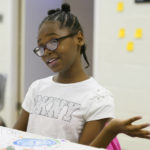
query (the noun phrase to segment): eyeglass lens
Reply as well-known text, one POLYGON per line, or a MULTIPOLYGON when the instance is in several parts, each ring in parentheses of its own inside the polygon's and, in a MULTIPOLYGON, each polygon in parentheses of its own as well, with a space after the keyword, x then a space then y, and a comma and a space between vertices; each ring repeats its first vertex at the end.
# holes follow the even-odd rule
POLYGON ((57 49, 58 43, 59 42, 55 39, 50 41, 46 44, 46 48, 49 50, 53 50, 57 49))
POLYGON ((40 57, 44 55, 44 52, 45 48, 52 51, 56 49, 57 49, 58 43, 58 41, 56 40, 52 40, 48 42, 45 47, 39 47, 35 48, 34 53, 35 51, 36 55, 40 56, 40 57))

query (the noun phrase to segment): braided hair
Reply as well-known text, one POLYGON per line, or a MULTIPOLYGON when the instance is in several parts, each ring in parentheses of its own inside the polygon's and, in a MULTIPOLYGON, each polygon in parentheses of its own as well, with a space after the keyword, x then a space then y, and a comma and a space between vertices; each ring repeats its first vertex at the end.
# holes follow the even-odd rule
MULTIPOLYGON (((79 22, 77 17, 71 13, 70 12, 70 5, 66 3, 63 3, 60 10, 58 7, 57 9, 53 9, 48 11, 48 16, 45 18, 44 19, 41 23, 39 27, 40 28, 45 22, 52 21, 59 21, 60 23, 60 28, 65 27, 70 28, 68 29, 74 33, 78 33, 76 32, 81 31, 83 34, 83 30, 79 22)), ((89 66, 89 62, 88 59, 86 55, 86 47, 85 43, 82 47, 81 45, 81 49, 80 53, 84 56, 83 57, 85 60, 87 64, 86 68, 90 67, 89 66)))

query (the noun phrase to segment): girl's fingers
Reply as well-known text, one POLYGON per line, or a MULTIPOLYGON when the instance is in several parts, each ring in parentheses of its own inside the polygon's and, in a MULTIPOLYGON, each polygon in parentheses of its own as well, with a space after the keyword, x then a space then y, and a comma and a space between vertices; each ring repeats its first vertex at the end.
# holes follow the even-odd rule
POLYGON ((129 124, 133 123, 133 122, 138 120, 142 118, 141 116, 136 116, 131 118, 130 118, 124 121, 126 123, 124 124, 129 124))
POLYGON ((150 139, 150 135, 146 135, 142 138, 150 139))
POLYGON ((150 131, 146 130, 140 130, 138 131, 133 131, 129 132, 129 135, 133 137, 147 138, 150 138, 150 131))
POLYGON ((144 134, 139 134, 135 137, 143 138, 150 139, 150 135, 144 134))
POLYGON ((150 124, 146 123, 145 124, 135 125, 131 125, 131 129, 130 127, 131 131, 137 130, 140 130, 149 126, 150 126, 150 124))
POLYGON ((136 137, 148 139, 150 139, 150 135, 137 135, 139 136, 134 136, 136 137))
POLYGON ((150 136, 150 131, 146 130, 141 130, 140 133, 142 135, 150 136))

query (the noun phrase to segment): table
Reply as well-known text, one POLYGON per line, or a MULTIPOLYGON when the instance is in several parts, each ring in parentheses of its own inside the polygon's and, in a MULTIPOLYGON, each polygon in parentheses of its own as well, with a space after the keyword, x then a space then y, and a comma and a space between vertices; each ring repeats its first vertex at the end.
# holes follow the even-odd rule
POLYGON ((96 148, 79 144, 73 143, 63 139, 55 139, 38 135, 21 131, 13 129, 0 126, 0 150, 105 150, 101 148, 96 148))

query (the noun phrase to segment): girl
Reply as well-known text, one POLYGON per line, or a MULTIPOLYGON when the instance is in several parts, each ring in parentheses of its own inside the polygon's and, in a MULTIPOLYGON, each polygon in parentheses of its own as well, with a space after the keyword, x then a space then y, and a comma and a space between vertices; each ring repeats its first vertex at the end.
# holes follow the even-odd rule
MULTIPOLYGON (((93 77, 90 77, 85 73, 81 63, 81 55, 83 55, 88 67, 89 63, 85 53, 86 49, 83 32, 82 28, 76 16, 70 13, 70 6, 67 4, 63 4, 61 9, 52 10, 48 12, 48 16, 43 20, 39 27, 38 38, 38 46, 34 49, 34 53, 41 58, 52 71, 57 73, 57 75, 38 80, 32 83, 27 93, 24 101, 22 105, 23 109, 19 118, 14 128, 20 130, 26 131, 51 137, 66 139, 73 142, 77 142, 82 144, 100 147, 106 147, 116 134, 120 132, 130 133, 130 129, 128 129, 128 125, 139 118, 135 118, 127 123, 121 121, 115 120, 106 126, 104 131, 102 130, 107 122, 114 117, 114 103, 110 92, 97 83, 93 77), (118 130, 116 131, 114 126, 119 126, 118 130)), ((129 126, 136 128, 141 133, 140 129, 146 127, 147 123, 139 127, 129 126)))

